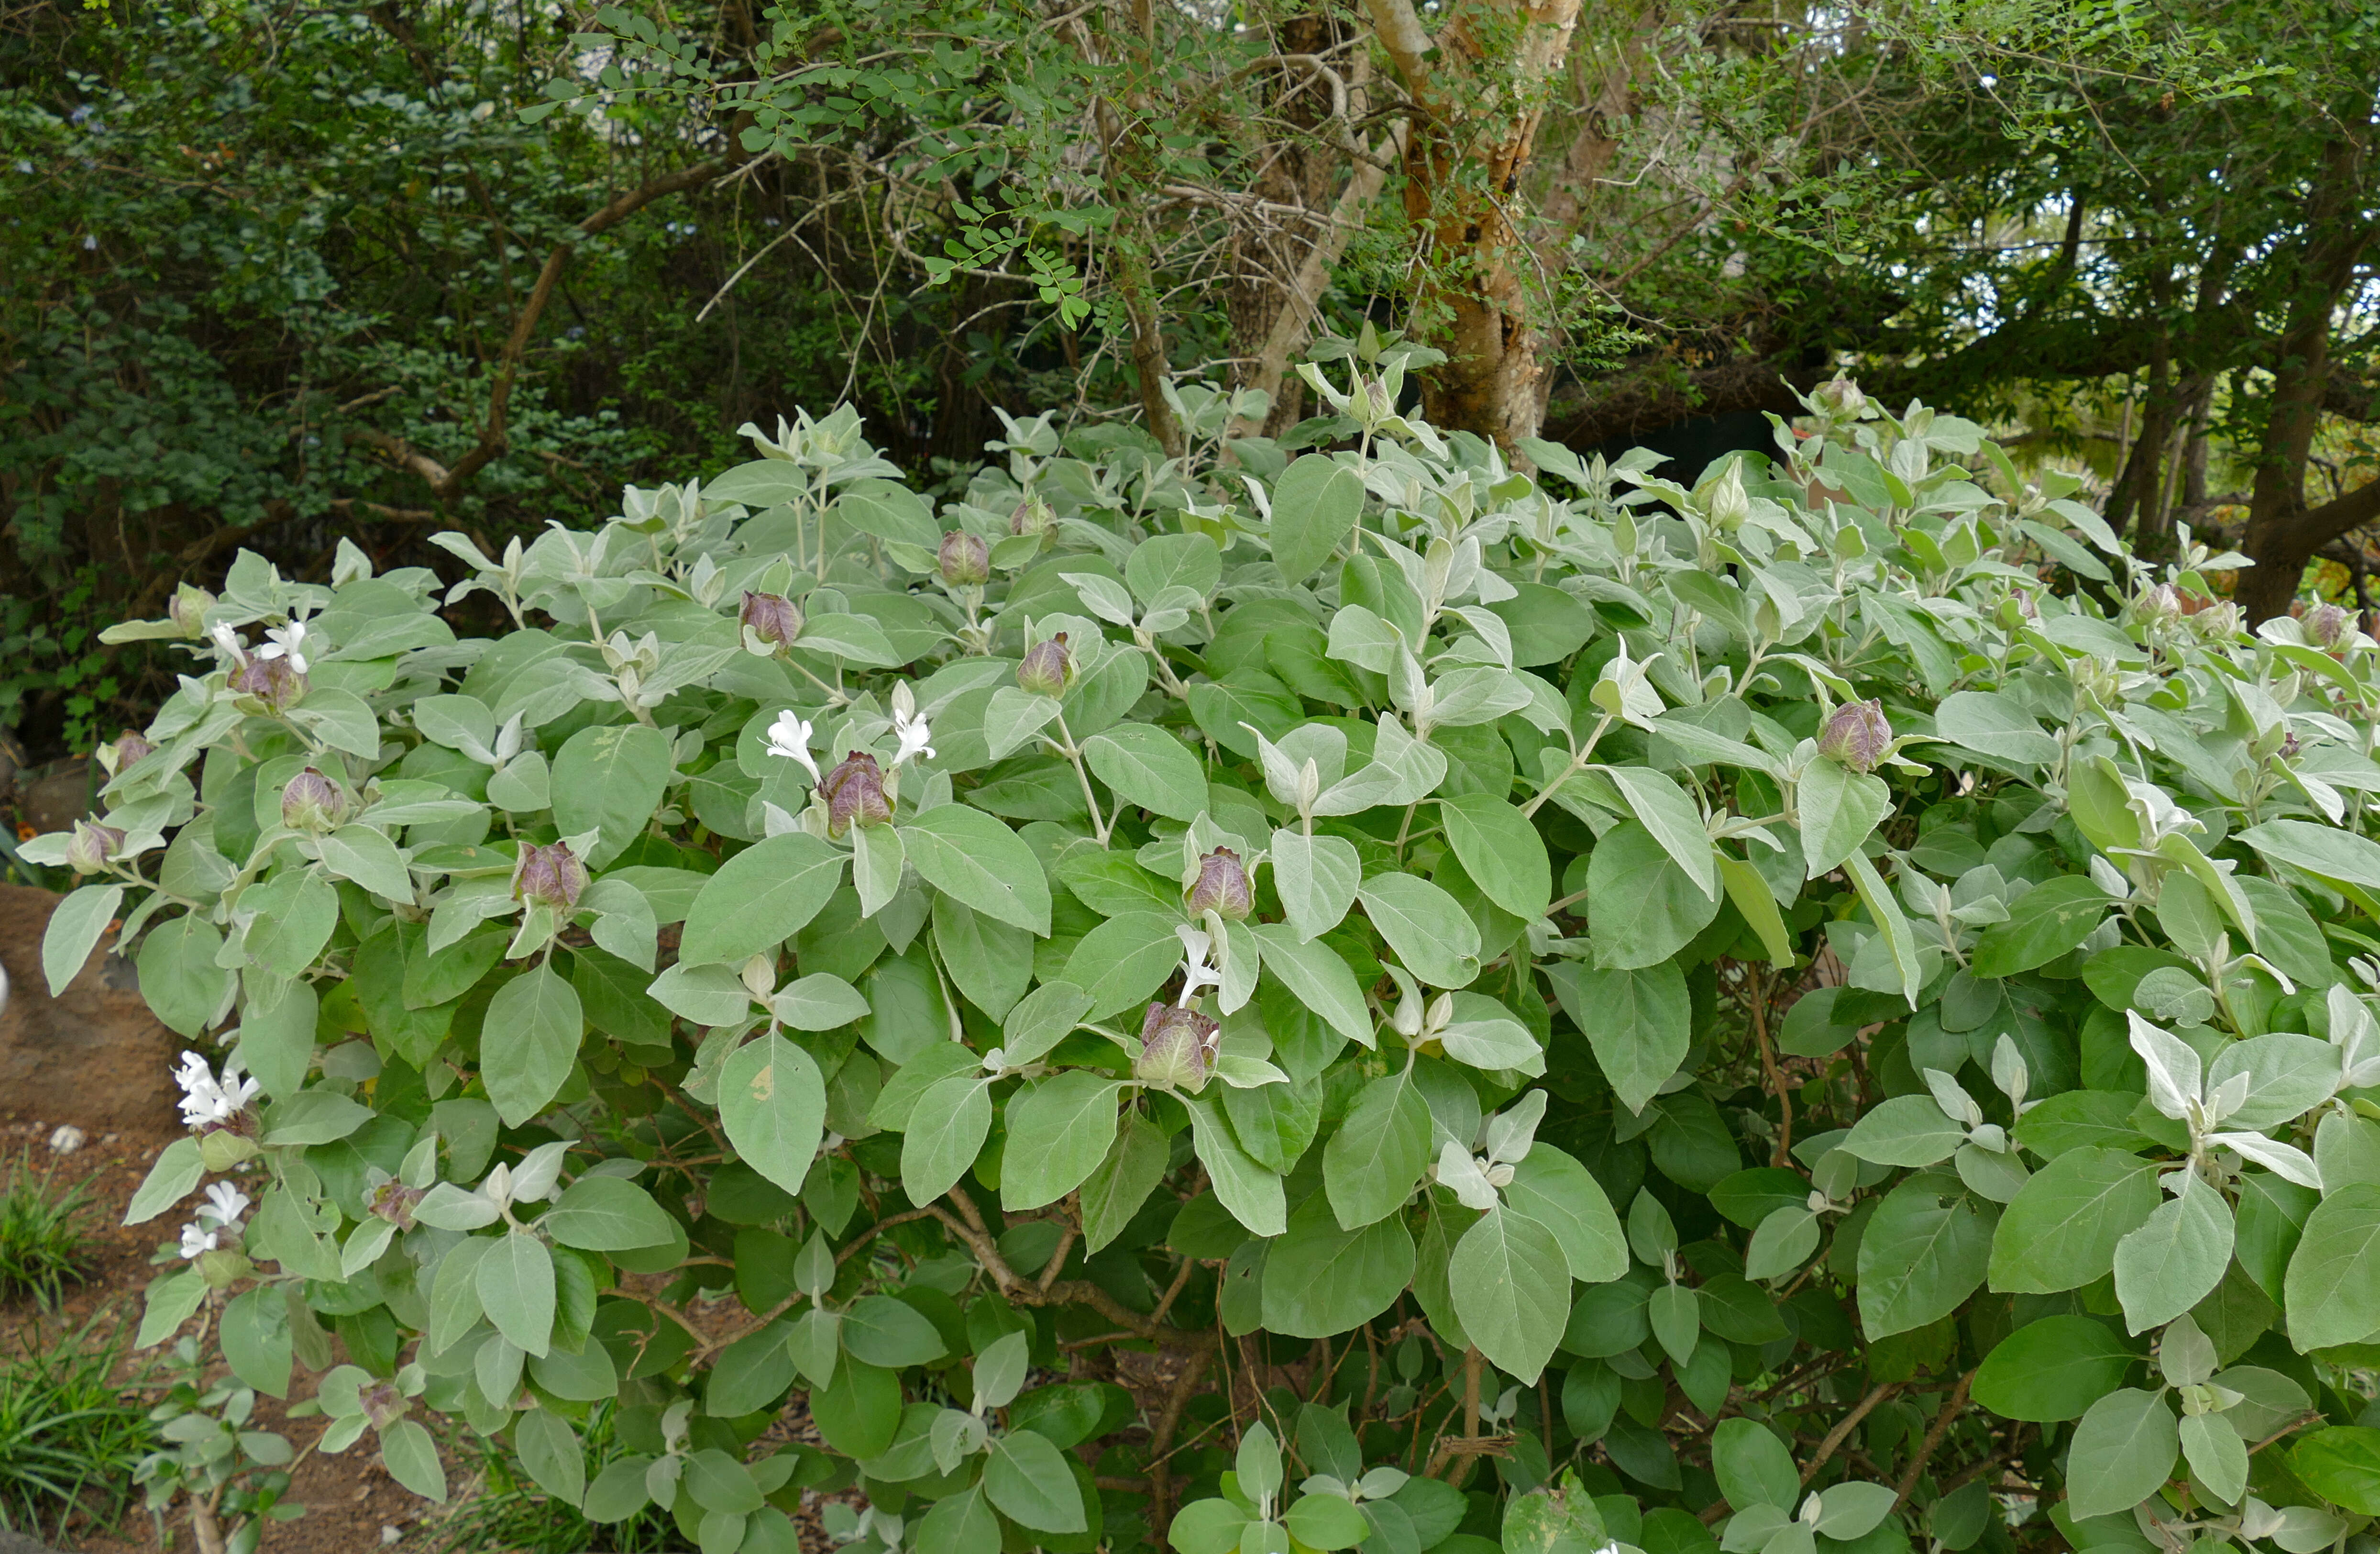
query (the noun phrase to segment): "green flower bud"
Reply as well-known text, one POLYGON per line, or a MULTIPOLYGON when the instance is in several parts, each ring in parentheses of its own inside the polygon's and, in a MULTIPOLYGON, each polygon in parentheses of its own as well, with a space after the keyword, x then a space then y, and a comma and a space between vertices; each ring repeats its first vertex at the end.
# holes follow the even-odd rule
POLYGON ((186 582, 179 585, 167 607, 168 618, 186 638, 197 640, 205 636, 204 618, 206 611, 216 603, 216 596, 205 589, 186 582))
POLYGON ((346 798, 338 786, 318 770, 309 767, 291 778, 283 792, 281 810, 283 825, 291 829, 320 833, 334 829, 345 820, 348 807, 346 798))
POLYGON ((128 729, 122 732, 115 742, 100 747, 96 753, 103 766, 112 777, 131 766, 152 753, 156 747, 140 734, 128 729))
POLYGON ((565 843, 540 844, 523 842, 513 882, 513 899, 545 904, 565 912, 572 909, 589 882, 586 868, 565 843))
POLYGON ((285 657, 265 658, 258 656, 239 667, 229 679, 229 688, 239 695, 261 703, 266 713, 276 714, 301 701, 309 688, 308 679, 285 657))
POLYGON ((2307 613, 2302 620, 2302 634, 2308 643, 2325 650, 2336 649, 2357 630, 2356 615, 2335 604, 2324 603, 2307 613))
POLYGON ((1012 536, 1029 534, 1048 538, 1054 531, 1057 516, 1047 501, 1037 495, 1028 496, 1018 504, 1010 516, 1009 532, 1012 536))
POLYGON ((804 623, 803 612, 792 600, 783 595, 745 591, 738 618, 740 624, 761 642, 773 646, 789 645, 798 638, 804 623))
POLYGON ((938 569, 942 581, 952 587, 980 586, 990 579, 990 550, 983 539, 965 530, 953 529, 943 535, 938 554, 938 569))
POLYGON ((1246 919, 1253 906, 1249 881, 1237 852, 1228 848, 1219 848, 1201 858, 1198 876, 1186 894, 1186 902, 1193 914, 1213 910, 1229 922, 1246 919))
POLYGON ((892 814, 883 792, 881 770, 872 754, 855 751, 827 774, 819 788, 829 804, 829 834, 840 838, 855 821, 865 828, 890 823, 892 814))
POLYGON ((1148 1084, 1196 1093, 1205 1085, 1220 1043, 1220 1024, 1202 1012, 1160 1003, 1150 1003, 1146 1012, 1141 1034, 1142 1051, 1135 1065, 1135 1076, 1148 1084))
POLYGON ((199 1143, 202 1163, 211 1173, 223 1174, 256 1156, 261 1151, 253 1140, 229 1127, 214 1127, 200 1134, 199 1143))
POLYGON ((241 1252, 226 1247, 203 1252, 195 1259, 195 1265, 209 1288, 218 1291, 227 1290, 254 1273, 254 1266, 241 1252))
POLYGON ((1849 421, 1858 419, 1867 406, 1867 400, 1855 383, 1839 375, 1834 379, 1818 386, 1813 391, 1812 398, 1817 402, 1823 413, 1835 420, 1849 421))
POLYGON ((1893 733, 1877 700, 1849 704, 1838 709, 1825 724, 1816 741, 1818 753, 1856 772, 1866 773, 1892 748, 1893 733))
POLYGON ((1054 696, 1062 695, 1073 679, 1075 668, 1066 633, 1062 631, 1027 650, 1016 671, 1018 685, 1028 691, 1054 696))
POLYGON ((77 875, 87 875, 102 872, 107 861, 120 854, 126 839, 126 833, 121 829, 88 820, 75 821, 73 833, 67 850, 67 862, 77 875))

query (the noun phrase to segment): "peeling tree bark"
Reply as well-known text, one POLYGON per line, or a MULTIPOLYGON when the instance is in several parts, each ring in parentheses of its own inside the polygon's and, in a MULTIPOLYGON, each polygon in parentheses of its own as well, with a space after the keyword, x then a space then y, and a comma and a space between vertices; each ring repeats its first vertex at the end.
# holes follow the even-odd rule
POLYGON ((1515 214, 1551 89, 1559 81, 1579 16, 1579 0, 1459 0, 1434 38, 1425 31, 1409 0, 1366 0, 1366 13, 1419 112, 1404 145, 1404 210, 1427 245, 1415 304, 1428 339, 1451 358, 1423 378, 1424 412, 1441 428, 1474 432, 1507 447, 1538 432, 1546 369, 1541 303, 1533 294, 1535 259, 1515 214))

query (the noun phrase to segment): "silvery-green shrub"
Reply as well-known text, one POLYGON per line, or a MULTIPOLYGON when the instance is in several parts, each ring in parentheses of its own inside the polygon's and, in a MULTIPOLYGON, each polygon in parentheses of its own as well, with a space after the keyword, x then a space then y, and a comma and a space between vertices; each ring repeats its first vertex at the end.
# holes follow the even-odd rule
POLYGON ((832 1525, 854 1549, 1593 1549, 1784 1554, 2009 1546, 2331 1548, 2380 1514, 2380 1448, 2360 1369, 2380 1356, 2380 845, 2367 835, 2380 650, 2338 610, 2245 632, 2214 584, 2240 560, 2190 543, 2171 566, 2136 561, 2057 473, 2028 480, 1969 422, 1823 393, 1767 457, 1726 459, 1693 488, 1534 443, 1534 472, 1394 413, 1396 385, 1318 377, 1342 452, 1245 444, 1188 470, 1121 435, 1018 422, 955 498, 929 501, 871 451, 852 414, 747 431, 761 457, 701 483, 625 493, 617 518, 489 555, 448 533, 459 581, 342 555, 328 586, 241 556, 221 592, 127 632, 185 641, 188 673, 108 785, 103 820, 26 849, 81 875, 43 949, 61 983, 119 919, 150 1005, 181 1036, 187 1120, 132 1205, 132 1221, 189 1220, 149 1295, 143 1343, 199 1326, 245 1389, 310 1401, 330 1450, 370 1448, 421 1494, 444 1495, 432 1426, 501 1435, 541 1488, 603 1522, 659 1502, 706 1552, 791 1550, 797 1496, 841 1489, 832 1525), (627 1454, 589 1463, 578 1426, 602 1406, 627 1454))

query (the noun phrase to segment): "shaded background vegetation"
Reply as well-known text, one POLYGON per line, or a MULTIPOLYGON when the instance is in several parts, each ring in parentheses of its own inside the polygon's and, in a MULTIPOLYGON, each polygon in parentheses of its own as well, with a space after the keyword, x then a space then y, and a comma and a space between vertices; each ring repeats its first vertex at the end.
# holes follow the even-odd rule
POLYGON ((2362 593, 2374 393, 2368 343, 2380 18, 2320 0, 2136 8, 2081 0, 1988 0, 1961 8, 1658 0, 1175 6, 912 0, 568 9, 539 0, 325 5, 303 0, 47 0, 0 17, 0 713, 34 760, 86 751, 172 682, 166 655, 95 650, 99 625, 159 610, 178 580, 211 581, 243 545, 311 576, 348 533, 382 562, 430 559, 423 535, 457 525, 487 541, 615 510, 621 484, 682 479, 730 459, 738 424, 851 399, 892 459, 928 482, 978 458, 1002 411, 1068 406, 1074 430, 1174 445, 1163 388, 1194 380, 1275 394, 1273 412, 1237 428, 1296 440, 1303 388, 1280 369, 1316 336, 1402 327, 1455 357, 1424 382, 1434 417, 1511 443, 1532 430, 1584 448, 1660 436, 1688 455, 1725 446, 1841 366, 1895 402, 1911 395, 1999 425, 2037 456, 2089 466, 2108 517, 2158 552, 2178 522, 2223 532, 2266 564, 2241 587, 2254 614, 2283 607, 2308 559, 2330 558, 2329 586, 2362 593), (1463 374, 1486 340, 1511 342, 1504 375, 1463 374), (1409 22, 1439 46, 1425 57, 1398 45, 1409 22))

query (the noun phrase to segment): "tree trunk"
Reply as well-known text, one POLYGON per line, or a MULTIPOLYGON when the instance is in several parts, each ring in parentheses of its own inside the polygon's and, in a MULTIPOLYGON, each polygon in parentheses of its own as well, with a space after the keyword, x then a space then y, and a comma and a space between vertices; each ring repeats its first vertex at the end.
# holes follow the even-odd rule
POLYGON ((2372 227, 2362 216, 2368 150, 2361 140, 2343 134, 2329 146, 2305 206, 2303 250, 2284 329, 2272 361, 2274 382, 2242 549, 2256 564, 2239 577, 2238 598, 2252 623, 2289 611, 2307 562, 2325 544, 2380 514, 2380 482, 2309 509, 2305 495, 2306 467, 2328 382, 2330 336, 2337 308, 2354 277, 2356 263, 2372 239, 2372 227))
POLYGON ((1579 15, 1579 0, 1459 0, 1434 38, 1426 32, 1408 0, 1365 0, 1374 29, 1420 111, 1404 145, 1405 210, 1424 246, 1415 310, 1424 336, 1451 359, 1423 376, 1424 412, 1440 428, 1474 432, 1506 447, 1538 432, 1545 372, 1541 300, 1533 296, 1533 258, 1513 216, 1544 112, 1548 87, 1559 78, 1579 15))
POLYGON ((1232 276, 1222 299, 1232 341, 1232 385, 1264 392, 1271 401, 1267 416, 1235 421, 1228 435, 1278 434, 1295 422, 1303 400, 1295 379, 1286 379, 1286 366, 1311 333, 1322 292, 1352 231, 1360 228, 1382 181, 1381 169, 1352 154, 1366 149, 1350 129, 1370 111, 1368 48, 1347 49, 1354 25, 1343 13, 1303 4, 1269 24, 1275 55, 1248 66, 1257 95, 1255 108, 1233 121, 1254 202, 1230 203, 1232 276), (1333 201, 1342 164, 1354 162, 1346 190, 1333 201))

